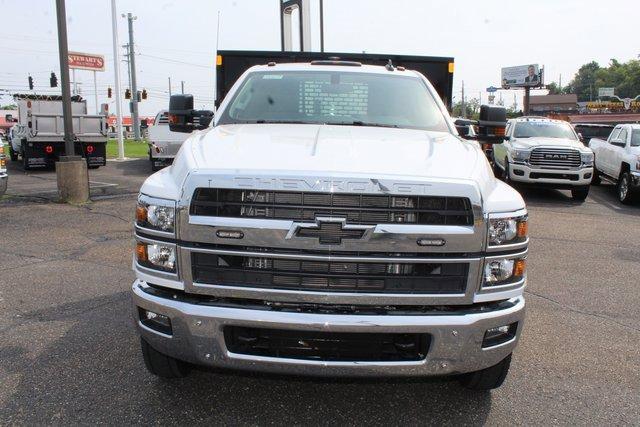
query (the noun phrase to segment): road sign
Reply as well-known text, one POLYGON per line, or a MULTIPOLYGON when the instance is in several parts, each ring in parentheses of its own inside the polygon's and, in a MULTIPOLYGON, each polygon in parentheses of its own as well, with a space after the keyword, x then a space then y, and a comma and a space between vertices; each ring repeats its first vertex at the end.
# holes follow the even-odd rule
POLYGON ((68 58, 69 68, 76 69, 81 69, 95 71, 104 71, 105 67, 104 56, 100 55, 91 54, 75 52, 68 52, 68 58))
POLYGON ((612 88, 602 87, 598 89, 598 97, 613 97, 615 94, 615 88, 612 88))
POLYGON ((493 86, 491 86, 486 89, 486 92, 490 93, 494 93, 498 91, 499 89, 493 86))

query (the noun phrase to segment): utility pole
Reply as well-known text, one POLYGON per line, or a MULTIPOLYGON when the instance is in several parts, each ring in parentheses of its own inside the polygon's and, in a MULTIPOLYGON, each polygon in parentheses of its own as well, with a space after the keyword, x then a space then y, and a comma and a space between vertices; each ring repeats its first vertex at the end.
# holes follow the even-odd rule
POLYGON ((169 96, 173 95, 172 94, 171 77, 168 77, 168 82, 169 92, 169 96))
POLYGON ((138 112, 138 95, 136 78, 135 57, 135 51, 133 29, 133 21, 138 18, 129 13, 127 13, 129 36, 129 47, 128 47, 130 71, 131 77, 131 92, 132 96, 131 103, 132 122, 134 133, 134 139, 139 142, 140 139, 140 132, 138 112))
POLYGON ((61 87, 63 102, 63 118, 64 130, 65 152, 66 156, 74 156, 75 153, 74 148, 73 125, 72 116, 70 86, 69 81, 68 48, 67 37, 65 0, 56 0, 59 54, 61 81, 61 87))
POLYGON ((61 84, 63 112, 65 155, 60 157, 60 161, 56 163, 56 172, 58 192, 60 199, 65 202, 76 203, 85 203, 89 198, 89 181, 86 161, 80 156, 75 157, 71 100, 69 78, 68 47, 66 20, 66 13, 65 0, 56 0, 56 7, 61 84))
POLYGON ((186 82, 182 81, 181 82, 181 93, 184 94, 184 83, 186 82))
POLYGON ((120 72, 119 54, 118 50, 119 48, 117 22, 117 14, 115 0, 111 0, 112 24, 113 47, 114 61, 115 86, 116 110, 117 137, 118 143, 118 160, 124 160, 124 146, 122 124, 121 97, 120 72))

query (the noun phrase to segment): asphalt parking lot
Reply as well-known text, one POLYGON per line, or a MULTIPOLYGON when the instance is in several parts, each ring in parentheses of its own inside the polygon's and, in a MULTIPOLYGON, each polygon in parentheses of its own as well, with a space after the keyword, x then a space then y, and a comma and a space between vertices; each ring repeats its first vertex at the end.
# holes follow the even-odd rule
POLYGON ((80 207, 55 203, 55 172, 23 172, 10 162, 9 192, 0 203, 0 424, 196 424, 485 424, 636 424, 640 424, 640 205, 620 206, 611 186, 594 187, 585 204, 573 203, 568 192, 548 190, 523 192, 529 208, 531 237, 526 325, 522 341, 516 351, 509 376, 502 388, 489 393, 470 393, 449 380, 377 380, 313 379, 224 372, 196 371, 187 379, 172 381, 159 380, 145 371, 130 313, 132 218, 137 189, 150 171, 147 160, 116 162, 90 173, 94 203, 80 207))

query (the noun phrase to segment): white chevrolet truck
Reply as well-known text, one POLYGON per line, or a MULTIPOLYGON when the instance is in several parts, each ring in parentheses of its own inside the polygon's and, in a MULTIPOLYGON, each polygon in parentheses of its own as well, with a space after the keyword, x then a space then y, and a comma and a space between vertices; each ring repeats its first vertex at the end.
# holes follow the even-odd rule
POLYGON ((640 199, 640 124, 623 124, 615 127, 607 140, 592 138, 589 145, 595 155, 595 174, 593 183, 597 185, 604 179, 617 185, 618 200, 625 205, 640 199))
POLYGON ((583 201, 587 198, 593 175, 593 164, 594 156, 591 149, 583 145, 578 134, 567 122, 540 117, 522 117, 509 120, 505 133, 504 143, 493 145, 493 154, 496 175, 513 185, 523 185, 571 190, 573 200, 583 201))
POLYGON ((162 110, 156 116, 154 120, 153 125, 149 127, 149 158, 152 171, 157 171, 166 166, 172 163, 180 147, 188 135, 184 133, 176 132, 172 132, 169 127, 168 114, 168 110, 162 110))
POLYGON ((308 63, 255 65, 243 73, 225 96, 210 126, 203 119, 195 126, 192 96, 173 95, 170 107, 171 129, 193 133, 184 143, 171 166, 150 176, 141 188, 136 211, 133 298, 134 314, 147 370, 161 377, 185 376, 193 365, 300 375, 343 376, 456 376, 468 389, 491 389, 503 384, 524 322, 527 247, 527 211, 520 193, 495 178, 479 143, 460 138, 438 92, 422 74, 400 67, 363 65, 354 61, 322 60, 308 63))

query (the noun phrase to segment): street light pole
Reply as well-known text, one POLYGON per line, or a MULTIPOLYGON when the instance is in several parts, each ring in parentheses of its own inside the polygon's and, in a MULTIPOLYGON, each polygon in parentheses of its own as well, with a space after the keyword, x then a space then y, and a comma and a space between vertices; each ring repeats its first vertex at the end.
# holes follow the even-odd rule
POLYGON ((111 0, 112 28, 114 63, 115 90, 116 106, 117 142, 118 140, 118 160, 124 160, 124 146, 122 124, 121 97, 120 68, 118 35, 117 22, 117 14, 115 0, 111 0))

